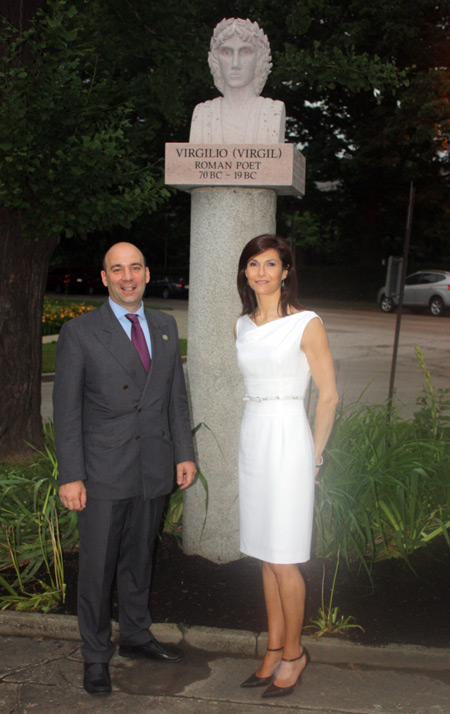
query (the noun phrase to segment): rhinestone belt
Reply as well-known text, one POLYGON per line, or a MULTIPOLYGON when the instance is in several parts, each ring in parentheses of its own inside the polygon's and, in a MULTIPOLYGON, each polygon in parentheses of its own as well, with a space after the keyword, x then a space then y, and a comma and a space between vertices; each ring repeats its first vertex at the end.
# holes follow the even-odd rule
POLYGON ((245 401, 253 401, 260 402, 270 400, 303 400, 303 397, 290 395, 282 396, 277 395, 275 396, 253 396, 245 395, 243 399, 245 401))

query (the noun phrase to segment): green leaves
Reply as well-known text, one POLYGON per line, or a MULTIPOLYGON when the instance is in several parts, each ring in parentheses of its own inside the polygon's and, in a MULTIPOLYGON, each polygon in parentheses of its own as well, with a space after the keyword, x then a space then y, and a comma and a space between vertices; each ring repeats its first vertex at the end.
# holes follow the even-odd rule
POLYGON ((107 66, 99 62, 94 46, 80 39, 79 25, 80 19, 75 6, 56 0, 48 4, 48 14, 39 13, 31 28, 21 36, 9 28, 4 30, 3 37, 10 51, 1 59, 0 150, 0 202, 20 222, 24 234, 33 238, 63 232, 68 236, 85 236, 94 230, 107 230, 116 225, 127 227, 144 212, 152 212, 169 194, 163 187, 161 166, 151 164, 139 150, 139 134, 141 130, 132 100, 117 103, 112 90, 113 79, 107 66), (32 61, 22 62, 20 48, 25 41, 32 61))
POLYGON ((278 16, 272 15, 270 2, 261 9, 263 25, 271 40, 274 57, 274 70, 269 79, 267 94, 284 100, 287 107, 289 140, 300 144, 307 160, 307 190, 301 208, 316 217, 324 239, 319 246, 310 246, 303 258, 318 263, 326 259, 373 267, 388 255, 396 253, 403 236, 409 183, 414 180, 417 190, 411 258, 417 262, 435 264, 441 254, 448 257, 449 187, 449 158, 450 105, 448 101, 450 20, 447 6, 428 0, 417 0, 413 6, 405 1, 368 3, 363 0, 312 0, 300 3, 281 0, 277 4, 278 16), (333 185, 328 194, 315 192, 316 180, 333 185), (286 17, 286 26, 280 27, 279 16, 286 17))
POLYGON ((305 82, 318 91, 334 89, 340 84, 352 92, 376 88, 393 90, 405 76, 405 72, 400 72, 393 64, 384 62, 377 56, 370 56, 366 52, 358 53, 349 41, 346 47, 331 46, 316 39, 312 48, 300 48, 296 45, 286 42, 283 65, 274 70, 275 79, 281 79, 281 75, 297 77, 298 81, 305 82))
POLYGON ((1 523, 0 536, 0 569, 3 574, 0 583, 7 592, 0 597, 0 609, 36 610, 47 611, 57 606, 65 596, 63 549, 73 547, 77 540, 76 514, 63 508, 57 494, 57 465, 54 450, 54 433, 51 425, 47 424, 45 450, 30 467, 24 468, 3 466, 0 472, 1 493, 0 502, 1 523), (46 573, 45 580, 36 578, 43 567, 46 573))
MULTIPOLYGON (((442 398, 439 402, 439 419, 437 419, 436 398, 428 380, 425 395, 417 401, 421 407, 413 419, 405 420, 390 412, 386 405, 354 405, 339 415, 328 451, 329 459, 325 467, 316 509, 316 522, 318 537, 318 554, 328 557, 336 554, 340 549, 348 563, 358 562, 370 573, 373 561, 399 557, 409 563, 409 555, 417 548, 424 547, 432 539, 443 534, 449 544, 450 512, 450 437, 446 415, 450 408, 450 402, 442 398)), ((425 376, 429 376, 422 361, 425 376)))

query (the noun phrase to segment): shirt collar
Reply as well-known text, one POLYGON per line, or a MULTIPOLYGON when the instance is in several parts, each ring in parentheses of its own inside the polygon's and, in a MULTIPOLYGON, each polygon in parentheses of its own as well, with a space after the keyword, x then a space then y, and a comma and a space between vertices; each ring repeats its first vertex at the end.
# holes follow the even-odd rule
MULTIPOLYGON (((125 315, 130 314, 130 311, 112 300, 111 297, 108 297, 109 303, 112 310, 115 315, 119 320, 125 316, 125 315)), ((143 301, 138 310, 134 314, 138 315, 140 319, 145 319, 144 306, 143 301)))

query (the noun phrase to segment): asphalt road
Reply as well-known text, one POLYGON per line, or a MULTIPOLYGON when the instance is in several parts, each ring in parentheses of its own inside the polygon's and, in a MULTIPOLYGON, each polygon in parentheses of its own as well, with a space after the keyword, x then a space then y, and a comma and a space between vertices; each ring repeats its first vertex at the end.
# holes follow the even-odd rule
MULTIPOLYGON (((378 311, 318 308, 318 312, 322 318, 328 334, 336 371, 339 394, 345 405, 352 403, 359 399, 369 403, 383 403, 388 397, 397 314, 385 314, 378 311)), ((440 318, 435 318, 428 315, 415 315, 404 312, 402 319, 395 377, 394 403, 406 417, 415 411, 416 400, 420 395, 425 383, 424 376, 416 357, 414 348, 417 344, 422 350, 434 389, 450 389, 450 315, 440 318)), ((188 301, 150 297, 144 301, 148 305, 168 310, 177 320, 180 337, 187 338, 188 322, 188 301)), ((51 418, 51 383, 43 383, 43 397, 42 414, 44 419, 51 418)))
MULTIPOLYGON (((378 312, 323 309, 319 310, 329 335, 331 349, 335 364, 339 392, 346 405, 360 398, 369 403, 384 402, 388 397, 397 315, 378 312)), ((415 346, 420 346, 435 390, 450 388, 450 317, 436 318, 426 315, 414 315, 405 313, 402 317, 394 386, 394 403, 406 414, 411 414, 425 384, 424 375, 415 355, 415 346)))

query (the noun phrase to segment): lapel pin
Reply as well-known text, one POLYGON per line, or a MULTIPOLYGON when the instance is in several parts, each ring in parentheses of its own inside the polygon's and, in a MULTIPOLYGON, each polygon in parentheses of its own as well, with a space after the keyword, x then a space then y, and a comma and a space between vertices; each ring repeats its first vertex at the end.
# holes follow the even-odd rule
POLYGON ((163 334, 162 336, 163 340, 167 341, 169 339, 168 336, 169 335, 163 334))

